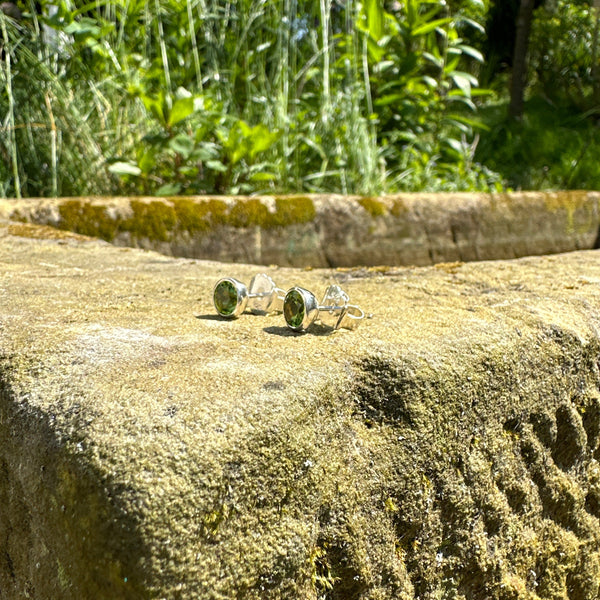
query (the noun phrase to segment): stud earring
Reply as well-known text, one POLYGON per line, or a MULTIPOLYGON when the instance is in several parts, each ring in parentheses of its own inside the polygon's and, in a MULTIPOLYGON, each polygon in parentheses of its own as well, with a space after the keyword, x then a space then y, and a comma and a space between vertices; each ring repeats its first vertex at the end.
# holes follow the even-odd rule
POLYGON ((303 288, 296 286, 290 289, 286 294, 283 305, 283 312, 288 327, 295 331, 304 331, 324 313, 338 317, 333 329, 345 328, 354 329, 365 316, 363 310, 357 306, 349 304, 349 298, 339 285, 330 285, 327 289, 320 305, 318 304, 315 295, 303 288))
POLYGON ((213 303, 218 314, 223 317, 233 319, 242 314, 247 307, 255 311, 265 313, 281 311, 285 291, 277 287, 271 277, 263 273, 253 277, 248 287, 238 280, 229 277, 220 279, 215 285, 213 292, 213 303))

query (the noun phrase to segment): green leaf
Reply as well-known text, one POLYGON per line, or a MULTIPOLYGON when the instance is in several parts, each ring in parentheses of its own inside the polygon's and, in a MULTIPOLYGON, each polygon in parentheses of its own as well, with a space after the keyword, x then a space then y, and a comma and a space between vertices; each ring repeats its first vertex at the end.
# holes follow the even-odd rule
POLYGON ((144 153, 138 161, 138 165, 142 173, 146 174, 150 173, 156 164, 156 153, 154 149, 150 149, 144 153))
POLYGON ((268 172, 261 171, 255 173, 250 177, 250 181, 257 182, 263 182, 272 181, 276 179, 276 175, 268 172))
POLYGON ((169 116, 168 125, 171 127, 187 118, 194 110, 194 99, 191 97, 184 97, 176 100, 172 108, 169 116))
POLYGON ((73 11, 73 16, 77 16, 93 11, 97 10, 101 7, 109 4, 109 0, 105 0, 99 1, 94 0, 93 2, 90 2, 73 11))
POLYGON ((266 50, 272 46, 272 42, 270 41, 268 41, 257 46, 255 50, 256 53, 258 53, 262 52, 266 50))
POLYGON ((414 25, 418 18, 420 0, 407 0, 405 9, 407 14, 407 19, 410 26, 414 25))
POLYGON ((484 131, 488 131, 491 129, 487 125, 480 121, 476 119, 471 119, 462 115, 458 114, 448 114, 447 118, 454 120, 454 121, 463 123, 475 129, 479 129, 484 131))
POLYGON ((467 74, 462 72, 455 71, 449 74, 451 79, 454 83, 463 93, 466 97, 470 97, 471 93, 471 86, 473 82, 473 78, 467 74))
MULTIPOLYGON (((449 59, 444 67, 444 71, 446 74, 454 72, 460 61, 460 53, 454 55, 451 59, 449 59)), ((450 50, 447 54, 451 55, 450 50)))
POLYGON ((199 172, 199 168, 195 166, 190 166, 186 167, 182 167, 179 169, 179 173, 189 178, 196 177, 198 176, 199 172))
POLYGON ((177 195, 181 190, 181 185, 179 184, 167 183, 158 189, 155 194, 157 196, 170 196, 177 195))
POLYGON ((455 102, 460 102, 466 105, 471 111, 475 112, 477 109, 471 98, 466 96, 462 90, 454 90, 447 95, 455 102))
POLYGON ((434 89, 437 88, 438 84, 437 80, 431 77, 426 75, 427 76, 423 76, 423 81, 430 87, 434 89))
POLYGON ((206 162, 206 167, 214 171, 221 172, 227 172, 227 167, 221 162, 217 160, 210 160, 206 162))
POLYGON ((480 33, 485 34, 486 32, 484 27, 479 23, 472 19, 468 18, 462 18, 461 21, 466 24, 469 25, 475 29, 480 33))
POLYGON ((375 100, 375 105, 379 107, 387 106, 393 104, 395 104, 405 98, 405 94, 388 94, 384 96, 375 100))
POLYGON ((482 53, 476 49, 470 46, 461 44, 457 46, 462 52, 462 53, 470 56, 482 64, 484 61, 484 57, 482 53))
POLYGON ((259 154, 269 149, 276 142, 279 137, 279 132, 272 132, 264 125, 261 124, 256 126, 252 130, 249 156, 252 161, 259 154))
POLYGON ((148 111, 158 120, 160 124, 164 126, 166 124, 165 119, 163 103, 164 103, 164 97, 161 93, 158 98, 152 98, 143 94, 142 93, 141 98, 143 103, 147 111, 148 111))
POLYGON ((240 143, 236 145, 232 152, 230 154, 230 159, 231 163, 235 165, 239 162, 248 154, 247 141, 245 140, 240 143))
POLYGON ((131 175, 136 176, 141 175, 142 171, 138 166, 132 163, 124 162, 115 162, 108 167, 109 172, 121 176, 131 175))
POLYGON ((69 35, 80 36, 87 36, 100 37, 101 29, 95 19, 87 18, 83 18, 79 21, 74 21, 72 22, 64 28, 64 32, 69 35))
POLYGON ((395 61, 389 60, 384 60, 376 63, 373 67, 373 73, 383 74, 389 70, 395 67, 396 65, 395 61))
POLYGON ((448 17, 448 18, 437 19, 433 21, 424 24, 416 28, 411 31, 412 36, 416 37, 429 34, 430 33, 439 27, 446 25, 452 22, 452 18, 448 17))
POLYGON ((188 90, 185 88, 181 86, 179 86, 175 92, 175 97, 178 101, 178 99, 192 98, 192 93, 188 90))
POLYGON ((462 155, 464 151, 464 149, 462 144, 459 140, 452 138, 448 138, 444 140, 453 150, 462 155))
POLYGON ((384 48, 381 47, 373 38, 369 37, 367 41, 367 51, 373 62, 377 63, 381 61, 385 58, 387 54, 384 48))
POLYGON ((384 31, 384 12, 383 7, 381 4, 381 0, 366 0, 366 9, 368 28, 370 34, 374 40, 378 41, 382 38, 384 31))
POLYGON ((471 95, 472 97, 476 96, 480 97, 487 96, 492 96, 496 93, 493 90, 489 89, 482 89, 478 88, 476 89, 472 89, 471 91, 471 95))
POLYGON ((252 132, 252 128, 245 121, 241 120, 239 120, 236 125, 239 130, 239 131, 244 138, 247 138, 251 136, 252 132))
POLYGON ((169 141, 169 148, 176 153, 181 155, 185 160, 189 157, 192 152, 194 148, 194 142, 192 138, 188 135, 183 133, 176 136, 169 141))
POLYGON ((192 154, 192 158, 199 161, 206 162, 210 160, 217 159, 220 153, 220 149, 218 145, 212 142, 203 142, 198 145, 192 154))
POLYGON ((422 57, 431 63, 438 68, 442 68, 444 63, 443 59, 441 57, 437 58, 432 54, 428 52, 423 52, 422 57))

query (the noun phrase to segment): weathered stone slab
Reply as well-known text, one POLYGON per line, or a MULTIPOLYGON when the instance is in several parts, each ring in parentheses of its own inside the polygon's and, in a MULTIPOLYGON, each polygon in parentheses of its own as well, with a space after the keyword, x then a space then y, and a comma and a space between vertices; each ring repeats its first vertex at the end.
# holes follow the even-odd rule
POLYGON ((358 265, 428 265, 441 262, 501 259, 595 248, 600 236, 599 192, 515 192, 504 194, 457 193, 453 194, 405 194, 376 198, 330 195, 298 196, 147 198, 83 198, 12 200, 0 201, 0 217, 48 225, 104 239, 117 245, 153 249, 168 255, 224 261, 303 267, 346 267, 358 265))
POLYGON ((269 271, 282 288, 298 283, 320 294, 335 280, 372 316, 353 332, 290 334, 280 316, 245 315, 230 323, 213 317, 211 288, 225 274, 247 282, 259 267, 180 259, 113 246, 45 228, 11 224, 0 229, 0 599, 177 598, 315 599, 319 598, 583 599, 598 598, 600 577, 600 345, 600 254, 590 251, 550 257, 408 269, 302 270, 275 268, 269 271))

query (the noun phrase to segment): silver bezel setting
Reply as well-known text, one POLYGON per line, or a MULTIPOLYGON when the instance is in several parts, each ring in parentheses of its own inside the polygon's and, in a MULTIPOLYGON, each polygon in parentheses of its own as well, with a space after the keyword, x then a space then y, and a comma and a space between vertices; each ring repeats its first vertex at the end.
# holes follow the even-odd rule
POLYGON ((301 295, 304 306, 304 315, 301 324, 296 326, 293 325, 285 318, 287 326, 291 329, 298 332, 306 330, 316 319, 319 312, 316 297, 309 291, 298 286, 293 286, 286 294, 284 301, 284 316, 285 314, 285 306, 288 296, 292 292, 296 292, 301 295))
POLYGON ((240 316, 244 311, 247 305, 248 299, 248 292, 246 287, 242 282, 230 277, 220 278, 215 285, 213 289, 213 302, 215 309, 220 316, 227 319, 234 319, 240 316), (237 296, 236 306, 234 310, 231 314, 225 314, 219 311, 215 298, 215 294, 218 287, 223 282, 231 283, 235 288, 237 296))

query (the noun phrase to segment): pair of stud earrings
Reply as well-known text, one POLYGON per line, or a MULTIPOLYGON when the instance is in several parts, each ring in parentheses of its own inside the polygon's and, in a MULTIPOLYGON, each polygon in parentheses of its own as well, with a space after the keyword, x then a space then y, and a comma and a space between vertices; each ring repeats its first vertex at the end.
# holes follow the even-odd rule
POLYGON ((271 277, 263 273, 255 276, 248 286, 233 278, 228 277, 220 279, 216 284, 213 291, 213 302, 218 315, 231 319, 236 318, 248 308, 254 311, 265 313, 278 311, 283 313, 287 326, 294 331, 306 331, 316 320, 329 315, 335 319, 332 325, 334 330, 341 328, 354 329, 364 317, 364 312, 357 306, 350 304, 348 295, 337 285, 329 285, 320 304, 313 293, 301 287, 295 286, 286 292, 277 286, 271 277))

